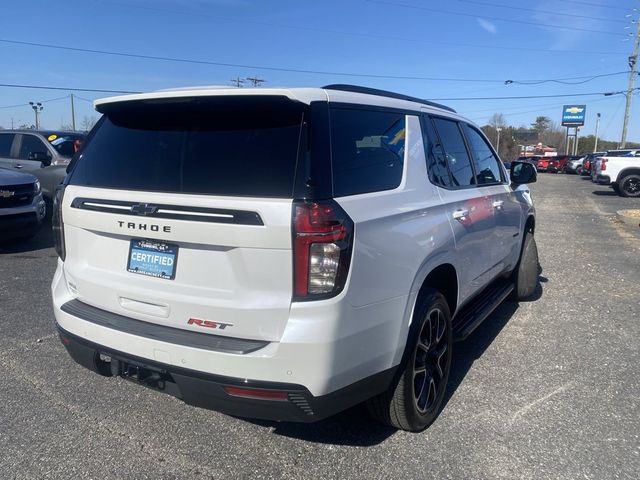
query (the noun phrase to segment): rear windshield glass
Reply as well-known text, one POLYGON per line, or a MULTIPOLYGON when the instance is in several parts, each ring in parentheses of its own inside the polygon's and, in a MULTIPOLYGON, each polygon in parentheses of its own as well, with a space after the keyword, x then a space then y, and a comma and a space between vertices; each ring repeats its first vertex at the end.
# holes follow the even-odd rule
POLYGON ((102 121, 84 148, 71 174, 70 184, 121 189, 181 193, 292 198, 303 117, 304 105, 281 97, 236 97, 185 99, 146 103, 138 102, 107 107, 102 121))

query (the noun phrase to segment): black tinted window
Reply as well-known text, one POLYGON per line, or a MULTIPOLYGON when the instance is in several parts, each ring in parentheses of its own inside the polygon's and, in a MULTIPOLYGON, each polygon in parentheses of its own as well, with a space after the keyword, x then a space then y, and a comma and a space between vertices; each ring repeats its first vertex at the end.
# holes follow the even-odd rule
POLYGON ((201 194, 280 197, 288 198, 292 197, 304 106, 285 99, 260 97, 226 98, 218 99, 188 99, 179 101, 122 106, 106 114, 94 135, 85 145, 71 176, 70 183, 109 188, 201 194))
POLYGON ((0 157, 9 157, 11 148, 15 134, 0 133, 0 157))
POLYGON ((361 110, 333 109, 331 113, 331 143, 334 197, 393 189, 399 186, 402 178, 405 146, 405 116, 401 114, 361 110))
POLYGON ((38 138, 32 135, 28 135, 24 134, 26 135, 22 135, 22 139, 21 146, 19 151, 18 158, 27 160, 31 154, 36 153, 42 153, 49 154, 48 150, 42 141, 38 138))
POLYGON ((84 135, 63 135, 51 134, 47 139, 61 157, 72 157, 79 149, 84 139, 84 135))
POLYGON ((462 187, 475 184, 474 176, 470 160, 468 156, 464 141, 459 128, 457 122, 434 117, 434 122, 447 158, 447 163, 451 173, 453 186, 462 187))
POLYGON ((424 131, 424 140, 427 163, 427 167, 430 179, 434 184, 446 187, 451 187, 452 185, 450 174, 447 166, 446 157, 441 144, 435 132, 430 118, 425 116, 422 123, 424 131))
POLYGON ((477 184, 493 184, 502 182, 502 178, 501 169, 499 165, 498 160, 485 140, 478 131, 466 124, 464 126, 465 133, 472 155, 475 167, 477 184))

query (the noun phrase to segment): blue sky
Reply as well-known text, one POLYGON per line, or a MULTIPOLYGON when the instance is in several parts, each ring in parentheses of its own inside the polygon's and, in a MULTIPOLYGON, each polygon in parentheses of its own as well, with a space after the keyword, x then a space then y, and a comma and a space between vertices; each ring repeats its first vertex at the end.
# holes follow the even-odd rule
MULTIPOLYGON (((228 84, 233 77, 256 76, 266 80, 265 86, 320 86, 332 83, 350 83, 385 89, 429 99, 576 94, 627 90, 627 74, 605 76, 580 84, 543 83, 538 85, 504 84, 505 80, 521 81, 559 79, 568 82, 587 81, 589 76, 626 72, 633 43, 626 35, 635 31, 639 0, 448 0, 344 0, 340 1, 246 0, 93 0, 53 2, 41 0, 11 1, 11 15, 0 15, 0 83, 115 90, 144 91, 191 85, 228 84), (249 66, 229 66, 145 59, 16 44, 17 41, 114 52, 249 66), (277 69, 313 71, 317 73, 282 71, 277 69)), ((587 104, 587 121, 582 134, 594 132, 596 111, 602 114, 600 132, 603 139, 620 140, 625 95, 505 100, 440 100, 482 125, 494 113, 503 113, 510 125, 530 125, 538 114, 560 121, 562 104, 587 104)), ((33 112, 26 102, 43 101, 41 121, 44 128, 56 128, 71 122, 68 91, 0 87, 0 127, 33 123, 33 112)), ((74 91, 78 125, 84 116, 96 115, 89 100, 112 94, 74 91)), ((636 95, 628 139, 640 142, 640 103, 636 95)))

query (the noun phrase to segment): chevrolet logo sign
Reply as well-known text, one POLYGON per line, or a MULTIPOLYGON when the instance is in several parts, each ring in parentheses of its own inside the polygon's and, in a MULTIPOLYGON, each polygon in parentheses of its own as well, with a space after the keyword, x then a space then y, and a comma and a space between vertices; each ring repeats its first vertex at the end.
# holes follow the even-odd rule
POLYGON ((0 197, 4 198, 8 198, 12 197, 15 193, 14 191, 4 190, 0 190, 0 197))
POLYGON ((158 211, 158 207, 154 205, 144 204, 137 204, 131 206, 131 212, 138 215, 143 215, 143 216, 152 214, 158 211))
POLYGON ((574 114, 583 112, 584 110, 584 108, 572 107, 565 109, 565 112, 574 114))

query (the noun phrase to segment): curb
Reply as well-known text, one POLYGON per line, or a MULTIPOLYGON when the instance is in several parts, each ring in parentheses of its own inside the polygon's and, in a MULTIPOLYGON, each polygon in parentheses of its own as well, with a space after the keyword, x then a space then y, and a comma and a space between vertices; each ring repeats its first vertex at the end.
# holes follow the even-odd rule
POLYGON ((616 217, 621 221, 626 224, 636 227, 640 227, 640 209, 626 209, 624 210, 620 210, 616 212, 616 217))

